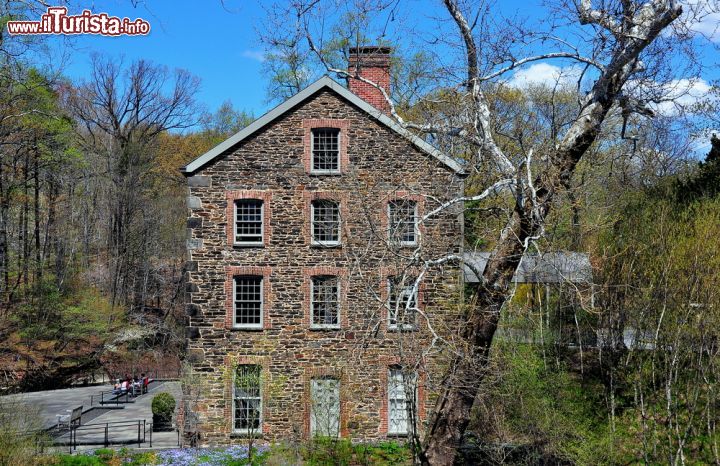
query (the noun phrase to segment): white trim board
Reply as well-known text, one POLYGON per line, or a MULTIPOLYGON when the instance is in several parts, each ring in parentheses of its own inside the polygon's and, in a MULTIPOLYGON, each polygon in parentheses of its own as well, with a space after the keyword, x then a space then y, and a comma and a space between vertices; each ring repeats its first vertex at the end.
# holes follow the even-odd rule
POLYGON ((350 91, 346 88, 327 76, 323 76, 303 90, 268 112, 243 129, 180 169, 187 177, 194 174, 223 153, 295 107, 316 93, 325 88, 329 88, 386 126, 405 138, 422 151, 438 160, 461 177, 465 175, 463 167, 456 161, 441 152, 420 138, 401 126, 397 122, 350 91))

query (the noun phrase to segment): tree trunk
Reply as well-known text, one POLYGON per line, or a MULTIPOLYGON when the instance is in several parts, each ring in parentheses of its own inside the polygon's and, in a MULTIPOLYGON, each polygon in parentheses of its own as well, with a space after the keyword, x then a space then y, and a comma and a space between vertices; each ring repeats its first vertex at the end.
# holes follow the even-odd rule
POLYGON ((22 254, 18 256, 18 269, 21 270, 22 282, 25 286, 23 291, 26 295, 29 291, 28 289, 29 277, 29 265, 30 245, 28 235, 29 230, 28 226, 29 208, 29 157, 26 151, 24 158, 23 189, 23 199, 20 219, 22 254))
MULTIPOLYGON (((682 8, 672 3, 655 3, 652 12, 641 10, 633 19, 635 26, 620 42, 620 46, 586 97, 579 114, 553 153, 549 154, 549 168, 534 178, 533 184, 523 183, 516 194, 516 205, 513 213, 489 259, 483 274, 475 305, 469 310, 464 323, 462 338, 467 347, 464 354, 457 354, 450 367, 428 429, 421 461, 429 465, 452 465, 470 419, 471 409, 483 380, 493 338, 496 331, 502 307, 509 297, 509 284, 530 240, 542 233, 543 226, 556 192, 568 189, 577 163, 597 138, 600 128, 610 109, 617 101, 624 84, 635 71, 640 53, 673 21, 682 14, 682 8)), ((446 0, 449 9, 464 36, 468 53, 474 54, 475 47, 465 20, 459 13, 453 1, 446 0)), ((477 66, 471 56, 468 63, 471 83, 477 66)), ((477 96, 480 92, 475 84, 470 90, 477 96)))
POLYGON ((43 260, 41 256, 41 244, 40 221, 41 216, 40 211, 40 186, 39 163, 39 154, 36 146, 33 151, 35 155, 34 160, 33 178, 34 184, 33 202, 34 214, 34 237, 35 259, 35 286, 39 288, 42 276, 43 260))
POLYGON ((0 272, 2 275, 2 282, 1 295, 4 301, 8 293, 10 285, 9 278, 9 266, 8 243, 8 238, 7 231, 9 211, 9 203, 8 199, 9 195, 5 190, 4 181, 2 170, 0 170, 0 272))
POLYGON ((484 379, 492 341, 498 325, 501 309, 507 298, 508 287, 524 252, 524 243, 516 239, 528 235, 528 224, 525 217, 517 209, 503 233, 503 237, 494 250, 483 274, 483 285, 478 292, 475 304, 468 314, 462 333, 462 340, 468 344, 468 354, 459 354, 454 357, 449 370, 442 383, 443 391, 436 405, 435 411, 427 433, 426 443, 420 458, 423 464, 432 465, 453 465, 457 449, 461 443, 463 435, 470 421, 471 410, 479 389, 484 379))

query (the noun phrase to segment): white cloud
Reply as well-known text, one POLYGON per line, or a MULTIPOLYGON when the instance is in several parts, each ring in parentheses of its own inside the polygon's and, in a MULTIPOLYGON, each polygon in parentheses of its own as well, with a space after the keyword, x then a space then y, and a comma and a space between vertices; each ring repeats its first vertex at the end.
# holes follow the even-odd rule
POLYGON ((260 62, 264 62, 265 60, 265 54, 263 51, 246 49, 241 54, 242 57, 251 59, 260 62))
MULTIPOLYGON (((705 79, 699 77, 675 79, 663 84, 637 80, 627 81, 626 92, 637 97, 640 101, 649 102, 648 106, 660 115, 669 116, 677 116, 681 114, 691 114, 700 112, 699 105, 705 103, 712 105, 720 104, 718 91, 705 79)), ((562 67, 543 62, 539 62, 517 70, 504 84, 521 90, 533 86, 556 87, 576 87, 583 68, 577 65, 562 67)))
POLYGON ((532 86, 536 86, 555 87, 558 83, 560 87, 575 86, 582 70, 579 66, 573 66, 561 67, 542 62, 532 64, 528 67, 517 70, 507 82, 507 85, 517 88, 526 88, 532 86))
POLYGON ((681 20, 687 29, 693 33, 700 34, 714 42, 720 42, 720 11, 710 2, 702 0, 682 0, 681 2, 684 11, 681 20))
POLYGON ((646 102, 647 106, 659 115, 673 117, 673 116, 697 114, 706 109, 703 105, 718 105, 717 91, 703 78, 696 78, 680 78, 661 83, 643 80, 631 80, 626 83, 625 93, 633 96, 642 102, 646 102))
POLYGON ((689 26, 691 30, 704 36, 715 42, 720 42, 720 13, 713 13, 706 16, 701 20, 689 26))
POLYGON ((659 113, 666 116, 674 116, 684 113, 692 113, 694 106, 704 101, 711 99, 710 92, 712 88, 708 82, 701 78, 688 79, 688 78, 679 79, 673 80, 661 86, 660 90, 663 95, 662 102, 651 104, 651 107, 659 113))

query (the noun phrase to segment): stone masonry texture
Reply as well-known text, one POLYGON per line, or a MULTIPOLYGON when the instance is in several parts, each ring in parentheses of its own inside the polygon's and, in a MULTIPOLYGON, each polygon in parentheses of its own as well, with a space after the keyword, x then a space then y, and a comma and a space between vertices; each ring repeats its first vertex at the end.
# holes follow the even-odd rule
POLYGON ((313 377, 334 377, 340 380, 341 412, 340 435, 358 442, 387 439, 387 376, 390 366, 402 364, 418 367, 418 409, 421 429, 433 407, 434 383, 442 370, 441 353, 430 348, 430 325, 438 334, 454 334, 461 300, 461 276, 456 265, 429 268, 423 279, 418 303, 422 313, 414 330, 394 331, 387 328, 387 277, 397 274, 417 274, 422 261, 462 253, 462 206, 461 202, 429 219, 421 227, 419 262, 408 266, 415 247, 399 247, 388 242, 388 201, 404 198, 417 201, 419 216, 462 194, 462 180, 447 167, 326 87, 205 166, 189 177, 188 262, 187 270, 188 360, 199 377, 200 397, 190 403, 201 445, 212 445, 244 442, 240 435, 232 433, 232 368, 238 364, 256 364, 262 366, 262 441, 280 441, 307 438, 310 428, 309 384, 313 377), (264 277, 265 306, 262 329, 244 330, 232 328, 232 276, 237 273, 250 273, 264 277), (341 175, 312 175, 307 171, 308 130, 322 120, 340 127, 343 149, 341 175), (333 329, 310 329, 310 280, 316 274, 339 276, 341 290, 340 326, 333 329), (248 197, 265 200, 265 244, 253 248, 232 245, 232 201, 248 197), (310 244, 309 201, 315 199, 332 199, 341 203, 341 246, 325 247, 310 244))

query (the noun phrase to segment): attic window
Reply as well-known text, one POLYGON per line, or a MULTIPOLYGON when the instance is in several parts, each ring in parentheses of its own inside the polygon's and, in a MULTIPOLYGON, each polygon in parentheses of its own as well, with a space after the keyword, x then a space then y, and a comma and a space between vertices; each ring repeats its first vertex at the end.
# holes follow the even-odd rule
POLYGON ((336 128, 314 128, 311 133, 312 135, 312 149, 311 174, 339 174, 341 169, 340 166, 340 130, 336 128))

